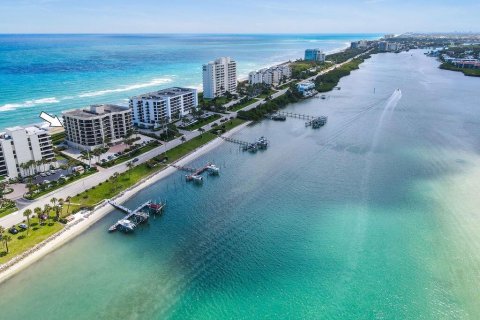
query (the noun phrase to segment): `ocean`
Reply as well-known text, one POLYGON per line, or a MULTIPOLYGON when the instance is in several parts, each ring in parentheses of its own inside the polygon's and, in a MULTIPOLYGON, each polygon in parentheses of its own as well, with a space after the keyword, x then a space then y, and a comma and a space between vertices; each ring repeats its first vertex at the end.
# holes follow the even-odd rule
POLYGON ((31 124, 41 122, 39 115, 42 111, 58 115, 65 110, 84 107, 98 103, 114 103, 128 106, 128 98, 134 95, 173 86, 184 86, 200 88, 202 84, 201 65, 220 56, 230 56, 236 60, 238 65, 238 74, 242 77, 246 77, 248 72, 277 63, 302 58, 305 49, 318 47, 328 52, 346 47, 353 40, 380 38, 379 34, 331 34, 309 35, 204 35, 109 35, 0 35, 0 130, 10 126, 31 124))
POLYGON ((219 177, 206 177, 203 187, 185 183, 183 173, 178 172, 143 190, 125 204, 132 208, 149 199, 167 199, 168 206, 163 216, 153 219, 130 235, 107 233, 107 228, 123 214, 117 211, 111 213, 83 234, 0 286, 0 310, 4 319, 392 319, 477 319, 480 312, 480 210, 480 139, 479 80, 462 74, 438 69, 438 62, 415 49, 407 53, 374 55, 339 83, 341 90, 329 92, 325 100, 314 98, 290 105, 287 111, 328 116, 328 125, 318 130, 306 128, 302 120, 292 119, 282 122, 264 120, 235 134, 236 138, 250 141, 264 135, 272 142, 268 150, 254 154, 241 152, 236 145, 225 143, 190 164, 197 167, 210 160, 222 168, 219 177))

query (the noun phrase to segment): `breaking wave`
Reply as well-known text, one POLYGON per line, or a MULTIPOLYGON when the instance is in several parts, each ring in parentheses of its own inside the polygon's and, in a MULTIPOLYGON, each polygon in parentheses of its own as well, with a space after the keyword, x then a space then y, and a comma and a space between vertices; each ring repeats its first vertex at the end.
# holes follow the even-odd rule
POLYGON ((95 97, 109 94, 113 93, 124 92, 144 88, 166 84, 171 82, 174 80, 171 78, 156 78, 149 82, 130 85, 115 89, 108 89, 90 92, 86 92, 75 96, 66 96, 60 99, 55 98, 57 97, 52 97, 30 100, 20 103, 8 103, 0 106, 0 112, 12 111, 21 108, 25 108, 32 107, 38 105, 51 104, 58 103, 64 100, 71 100, 77 98, 82 98, 95 97))
POLYGON ((113 93, 124 92, 142 88, 150 87, 164 84, 169 83, 173 81, 171 78, 157 78, 149 82, 131 85, 120 88, 114 89, 109 89, 91 92, 81 93, 83 94, 78 95, 78 97, 82 98, 89 97, 93 97, 100 96, 113 93))
POLYGON ((0 112, 2 112, 14 110, 19 108, 23 108, 32 107, 36 105, 43 104, 51 104, 58 103, 61 101, 54 97, 50 97, 48 98, 44 98, 32 100, 29 100, 22 103, 11 103, 0 106, 0 112))

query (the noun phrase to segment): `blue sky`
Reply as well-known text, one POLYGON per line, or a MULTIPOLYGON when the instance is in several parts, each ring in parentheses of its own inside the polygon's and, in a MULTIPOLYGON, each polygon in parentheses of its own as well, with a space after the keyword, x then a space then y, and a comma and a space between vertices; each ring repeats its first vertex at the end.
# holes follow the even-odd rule
POLYGON ((18 0, 0 0, 0 33, 204 33, 335 33, 390 32, 425 31, 480 31, 480 0, 439 0, 435 1, 391 0, 267 0, 247 0, 231 1, 209 0, 18 0))

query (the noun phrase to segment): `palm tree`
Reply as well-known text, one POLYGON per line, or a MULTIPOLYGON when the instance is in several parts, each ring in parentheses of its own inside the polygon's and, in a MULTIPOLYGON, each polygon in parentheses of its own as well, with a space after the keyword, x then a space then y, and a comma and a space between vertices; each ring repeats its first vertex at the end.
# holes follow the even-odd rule
POLYGON ((3 241, 3 236, 5 235, 3 235, 5 231, 5 228, 1 226, 0 227, 0 241, 3 241))
POLYGON ((28 237, 30 226, 30 217, 32 213, 32 210, 31 209, 27 209, 23 212, 23 216, 27 218, 27 235, 28 237))
POLYGON ((66 200, 65 198, 65 202, 69 203, 68 204, 67 209, 67 215, 69 214, 69 210, 71 202, 71 198, 70 196, 67 196, 66 200))
POLYGON ((22 170, 22 176, 25 176, 26 164, 24 163, 20 163, 19 166, 22 170))
POLYGON ((79 157, 80 160, 88 161, 89 167, 91 167, 91 159, 92 157, 88 151, 82 151, 80 156, 79 157))
POLYGON ((202 127, 197 130, 201 133, 200 136, 201 138, 202 136, 205 131, 206 130, 202 127))
POLYGON ((49 161, 49 160, 45 158, 44 158, 40 161, 42 161, 43 169, 43 171, 46 171, 45 167, 47 163, 48 165, 49 161))
POLYGON ((59 214, 62 208, 64 203, 64 199, 63 198, 59 198, 58 201, 58 206, 57 219, 61 218, 60 217, 60 214, 59 214))
POLYGON ((182 136, 181 139, 182 142, 185 142, 186 140, 185 136, 182 136))
POLYGON ((71 174, 72 171, 72 167, 77 163, 74 159, 70 159, 70 157, 67 161, 68 170, 71 174))
POLYGON ((4 241, 6 248, 6 252, 9 253, 8 242, 10 242, 12 240, 11 236, 7 235, 3 235, 2 238, 3 242, 4 241))
POLYGON ((35 207, 33 211, 37 218, 38 219, 38 223, 41 224, 41 219, 42 209, 39 207, 35 207))
POLYGON ((128 161, 126 165, 128 169, 128 171, 127 171, 129 175, 129 180, 131 175, 131 170, 134 166, 134 163, 132 161, 128 161))
POLYGON ((52 204, 52 208, 55 212, 56 214, 56 218, 58 215, 57 202, 58 202, 57 198, 54 197, 50 199, 50 201, 52 204))
POLYGON ((112 181, 112 187, 111 192, 114 193, 116 191, 117 185, 119 174, 120 173, 116 172, 112 175, 111 179, 112 181))
POLYGON ((37 172, 40 172, 41 168, 40 170, 40 166, 41 166, 43 162, 42 160, 37 160, 39 161, 35 161, 36 167, 37 172))
POLYGON ((29 168, 30 175, 33 175, 35 171, 35 167, 36 161, 34 160, 30 160, 29 162, 28 160, 29 168))
POLYGON ((48 218, 50 214, 51 208, 51 206, 47 204, 45 204, 44 207, 43 212, 46 216, 48 218))

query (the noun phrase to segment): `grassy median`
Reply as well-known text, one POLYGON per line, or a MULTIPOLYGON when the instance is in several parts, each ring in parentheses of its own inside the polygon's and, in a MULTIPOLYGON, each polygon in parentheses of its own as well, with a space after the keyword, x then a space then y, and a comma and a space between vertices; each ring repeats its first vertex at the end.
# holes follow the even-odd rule
MULTIPOLYGON (((87 209, 91 208, 103 200, 112 198, 121 192, 137 183, 138 181, 164 169, 167 165, 183 157, 198 148, 215 139, 218 136, 210 132, 205 132, 200 135, 166 152, 168 160, 166 164, 159 161, 153 161, 141 164, 120 174, 115 178, 111 178, 106 181, 100 183, 96 186, 72 198, 70 206, 64 204, 62 215, 64 217, 83 208, 87 209)), ((245 122, 239 119, 233 119, 222 124, 227 131, 245 122)), ((160 159, 164 155, 155 158, 160 159)), ((220 125, 217 129, 221 129, 220 125)))

